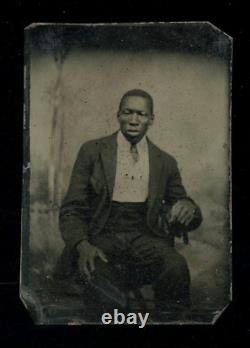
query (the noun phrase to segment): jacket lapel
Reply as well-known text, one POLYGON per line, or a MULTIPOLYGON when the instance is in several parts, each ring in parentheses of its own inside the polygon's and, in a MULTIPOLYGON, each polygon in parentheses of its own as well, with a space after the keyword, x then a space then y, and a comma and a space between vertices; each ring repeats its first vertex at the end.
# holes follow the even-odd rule
POLYGON ((110 199, 112 199, 113 192, 115 180, 116 171, 117 153, 117 132, 116 132, 109 137, 104 140, 103 140, 101 148, 101 154, 103 165, 104 170, 107 184, 109 193, 110 195, 110 199))
POLYGON ((162 174, 163 162, 161 152, 151 143, 149 139, 147 139, 148 140, 149 158, 149 185, 148 204, 149 210, 153 205, 156 198, 158 194, 160 185, 161 185, 162 174))

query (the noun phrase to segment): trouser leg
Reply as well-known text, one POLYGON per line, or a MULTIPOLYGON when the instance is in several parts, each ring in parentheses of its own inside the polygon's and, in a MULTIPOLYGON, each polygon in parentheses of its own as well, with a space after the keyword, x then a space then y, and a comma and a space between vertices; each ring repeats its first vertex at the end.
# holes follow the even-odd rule
POLYGON ((87 312, 87 317, 91 320, 100 321, 103 313, 114 311, 115 308, 123 312, 126 312, 127 302, 126 280, 128 275, 124 267, 119 267, 121 266, 123 254, 125 250, 125 244, 114 236, 112 237, 107 235, 97 237, 90 242, 100 248, 104 253, 108 260, 107 264, 99 258, 95 258, 95 271, 91 273, 91 279, 89 280, 82 276, 78 277, 83 287, 83 296, 86 304, 87 312))
POLYGON ((182 255, 178 254, 174 248, 167 243, 164 239, 151 237, 145 235, 136 239, 132 244, 131 252, 133 256, 134 267, 134 271, 137 275, 141 275, 141 281, 145 283, 152 284, 155 296, 155 303, 156 309, 160 311, 176 309, 176 310, 188 307, 190 304, 190 276, 188 267, 185 259, 182 255))
POLYGON ((154 283, 153 289, 154 288, 156 304, 156 308, 161 311, 168 310, 180 310, 188 308, 190 305, 190 277, 188 268, 184 257, 176 253, 175 257, 170 264, 166 256, 166 258, 163 261, 160 274, 154 283))
POLYGON ((95 271, 91 275, 91 280, 82 279, 83 283, 83 292, 84 300, 86 305, 87 313, 88 318, 91 318, 100 322, 102 314, 108 312, 112 312, 115 308, 119 310, 124 312, 127 304, 127 298, 126 293, 123 288, 122 280, 122 276, 114 268, 104 262, 100 260, 96 260, 95 267, 95 271))
POLYGON ((112 311, 116 308, 126 313, 127 305, 127 290, 137 288, 145 284, 152 284, 154 292, 156 312, 169 311, 180 311, 189 306, 190 302, 189 294, 190 282, 190 277, 188 267, 185 259, 171 246, 164 239, 145 235, 140 235, 125 241, 117 235, 112 237, 108 235, 101 236, 92 241, 92 243, 102 249, 106 256, 109 262, 105 263, 101 259, 97 258, 95 263, 96 267, 95 271, 92 275, 90 282, 85 279, 84 296, 88 312, 93 313, 95 317, 101 319, 102 313, 112 311))

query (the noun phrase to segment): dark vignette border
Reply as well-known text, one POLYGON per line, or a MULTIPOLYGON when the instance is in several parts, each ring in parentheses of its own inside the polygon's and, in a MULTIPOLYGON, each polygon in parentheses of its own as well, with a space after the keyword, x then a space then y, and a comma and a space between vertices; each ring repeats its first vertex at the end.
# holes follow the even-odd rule
POLYGON ((220 347, 227 343, 237 344, 249 340, 250 314, 250 280, 249 275, 250 269, 249 248, 250 242, 249 227, 249 196, 248 192, 249 170, 248 158, 250 149, 249 136, 250 127, 248 122, 250 81, 249 76, 249 39, 248 10, 241 1, 229 0, 214 3, 209 1, 199 3, 187 2, 186 5, 178 3, 176 7, 169 5, 165 6, 156 1, 144 7, 138 6, 132 1, 127 1, 121 10, 120 6, 107 7, 106 1, 100 4, 92 0, 94 11, 81 7, 78 0, 66 1, 34 1, 30 4, 14 0, 3 5, 0 16, 2 29, 0 34, 3 51, 4 63, 1 67, 2 77, 6 76, 5 69, 9 77, 1 87, 1 105, 8 118, 2 118, 1 141, 2 149, 11 154, 2 158, 2 165, 6 169, 1 171, 4 195, 2 199, 1 209, 5 215, 2 221, 1 266, 0 342, 16 342, 20 346, 43 346, 48 344, 60 346, 95 346, 98 342, 104 345, 104 339, 108 344, 112 340, 115 344, 123 342, 133 346, 136 339, 146 347, 158 345, 162 347, 170 346, 181 347, 220 347), (232 112, 232 174, 233 184, 232 188, 233 200, 233 254, 234 302, 213 327, 197 328, 192 327, 167 329, 155 328, 146 328, 143 334, 135 329, 128 330, 124 327, 115 329, 89 328, 40 328, 33 325, 18 296, 19 251, 21 173, 21 152, 20 148, 22 129, 20 122, 15 116, 22 117, 22 101, 23 85, 22 76, 23 62, 22 51, 24 27, 34 22, 73 22, 80 23, 153 21, 151 20, 166 21, 209 21, 234 38, 234 68, 232 90, 233 97, 232 112), (13 189, 9 189, 10 175, 13 182, 13 189), (15 148, 12 139, 13 133, 16 138, 15 148))

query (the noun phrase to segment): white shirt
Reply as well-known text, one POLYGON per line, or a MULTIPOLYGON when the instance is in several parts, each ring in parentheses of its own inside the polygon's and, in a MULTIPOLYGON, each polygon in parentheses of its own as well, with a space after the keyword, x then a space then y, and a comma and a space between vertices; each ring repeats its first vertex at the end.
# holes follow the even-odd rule
POLYGON ((148 195, 149 175, 149 167, 148 144, 145 136, 136 145, 139 156, 139 160, 135 162, 130 151, 131 147, 131 143, 127 141, 123 135, 119 130, 117 138, 117 159, 116 172, 115 183, 113 193, 113 200, 121 202, 143 202, 147 199, 148 195))

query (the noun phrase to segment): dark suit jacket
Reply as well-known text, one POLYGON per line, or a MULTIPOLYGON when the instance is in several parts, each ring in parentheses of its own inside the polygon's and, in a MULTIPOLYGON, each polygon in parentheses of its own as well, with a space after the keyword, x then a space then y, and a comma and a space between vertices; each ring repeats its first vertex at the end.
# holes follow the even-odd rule
MULTIPOLYGON (((66 245, 67 254, 82 240, 100 233, 106 222, 109 217, 116 172, 117 146, 116 140, 117 136, 117 132, 109 136, 95 140, 90 141, 83 144, 78 154, 72 173, 68 191, 62 205, 60 213, 60 227, 62 235, 66 245)), ((161 150, 156 146, 147 138, 149 151, 149 166, 150 170, 147 219, 148 227, 157 235, 164 236, 165 232, 159 227, 158 220, 163 204, 169 210, 176 201, 185 198, 189 199, 182 184, 180 175, 176 161, 173 157, 161 150)), ((197 213, 195 217, 188 227, 188 231, 195 228, 201 223, 201 213, 197 206, 197 213)))

